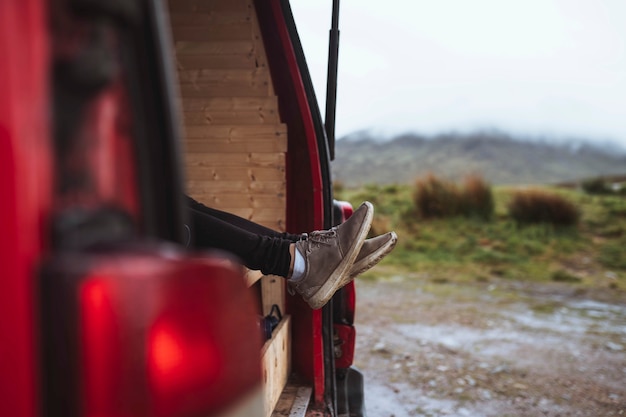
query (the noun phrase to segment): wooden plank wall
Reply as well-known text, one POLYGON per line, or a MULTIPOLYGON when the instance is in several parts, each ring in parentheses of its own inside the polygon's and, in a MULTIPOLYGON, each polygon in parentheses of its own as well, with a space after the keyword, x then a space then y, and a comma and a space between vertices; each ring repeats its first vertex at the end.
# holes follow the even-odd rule
POLYGON ((185 132, 185 149, 187 188, 189 194, 206 205, 236 214, 282 232, 285 227, 286 204, 285 155, 287 148, 287 128, 279 119, 277 98, 271 81, 265 52, 252 0, 170 0, 169 5, 180 86, 185 132))
MULTIPOLYGON (((185 131, 185 155, 187 192, 199 201, 209 206, 236 214, 279 231, 284 231, 286 222, 286 197, 285 154, 287 150, 287 128, 279 118, 277 98, 271 80, 254 6, 251 0, 170 0, 169 5, 177 64, 185 131)), ((265 415, 270 416, 287 381, 291 362, 291 329, 289 316, 285 316, 261 352, 264 379, 265 415)), ((267 315, 275 303, 285 312, 284 279, 273 276, 263 276, 257 271, 250 271, 247 280, 250 286, 260 278, 262 314, 267 315)))

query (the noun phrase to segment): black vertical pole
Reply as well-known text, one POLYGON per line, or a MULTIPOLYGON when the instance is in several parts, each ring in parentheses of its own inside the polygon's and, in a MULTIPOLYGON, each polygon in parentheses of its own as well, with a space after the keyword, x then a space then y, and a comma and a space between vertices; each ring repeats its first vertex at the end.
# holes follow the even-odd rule
MULTIPOLYGON (((328 72, 326 82, 326 117, 324 121, 324 126, 328 143, 329 159, 332 161, 335 157, 335 115, 337 104, 337 61, 339 53, 339 0, 333 0, 332 18, 328 44, 328 72)), ((324 356, 326 364, 325 387, 325 395, 330 407, 330 412, 332 416, 337 416, 337 382, 335 370, 334 328, 333 308, 333 299, 325 306, 322 312, 322 316, 324 333, 324 356)))
POLYGON ((329 37, 329 57, 327 79, 326 112, 325 117, 325 129, 329 145, 330 159, 334 161, 335 155, 335 123, 336 107, 337 85, 338 60, 339 38, 338 19, 339 21, 339 0, 333 0, 331 27, 329 37))
MULTIPOLYGON (((339 17, 339 0, 333 0, 331 28, 329 35, 329 56, 327 78, 326 113, 325 118, 325 129, 328 142, 329 154, 329 159, 332 161, 335 157, 335 122, 336 106, 338 59, 339 37, 338 21, 339 17)), ((323 318, 324 324, 323 328, 325 331, 324 338, 325 342, 324 351, 325 361, 331 365, 327 368, 325 381, 326 389, 326 398, 330 397, 329 402, 332 417, 337 415, 337 394, 336 379, 334 357, 334 330, 333 307, 333 299, 323 308, 323 318)))

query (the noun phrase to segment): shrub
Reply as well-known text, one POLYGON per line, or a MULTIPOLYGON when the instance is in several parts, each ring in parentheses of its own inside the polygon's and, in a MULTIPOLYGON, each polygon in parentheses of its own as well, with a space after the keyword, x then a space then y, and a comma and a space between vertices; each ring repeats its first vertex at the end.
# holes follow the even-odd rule
POLYGON ((426 218, 446 217, 450 217, 458 215, 460 211, 461 194, 455 183, 438 178, 430 173, 426 178, 417 180, 414 196, 415 205, 421 215, 426 218))
POLYGON ((375 214, 372 220, 371 227, 369 232, 368 237, 372 237, 380 235, 385 233, 393 229, 389 217, 379 214, 375 214))
POLYGON ((493 215, 494 211, 494 200, 491 188, 489 184, 485 182, 483 178, 477 175, 470 175, 464 179, 463 194, 463 214, 467 217, 477 217, 486 220, 490 219, 493 215))
POLYGON ((612 194, 613 192, 604 179, 600 177, 584 180, 581 185, 582 189, 588 194, 612 194))
POLYGON ((556 226, 573 226, 578 222, 579 216, 579 212, 574 204, 560 195, 537 190, 516 191, 509 203, 508 208, 509 215, 519 224, 523 224, 544 223, 556 226))
POLYGON ((426 178, 417 180, 414 196, 415 207, 424 218, 438 218, 459 216, 470 217, 476 217, 487 220, 492 217, 494 210, 494 200, 490 185, 485 182, 480 176, 472 175, 465 178, 463 187, 459 187, 454 183, 429 174, 426 178))

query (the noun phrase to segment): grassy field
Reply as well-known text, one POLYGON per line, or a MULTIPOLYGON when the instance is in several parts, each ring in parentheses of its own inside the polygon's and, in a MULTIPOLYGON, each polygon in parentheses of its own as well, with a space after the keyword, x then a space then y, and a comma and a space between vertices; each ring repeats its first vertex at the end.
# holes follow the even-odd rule
POLYGON ((579 288, 604 288, 618 293, 626 292, 626 195, 590 195, 576 188, 540 187, 542 191, 560 195, 574 204, 580 212, 579 224, 569 227, 556 227, 549 224, 517 225, 510 216, 507 207, 512 196, 519 188, 496 187, 492 189, 496 212, 490 221, 460 217, 437 219, 424 219, 417 210, 414 201, 414 187, 407 185, 368 185, 357 189, 336 186, 335 198, 350 201, 355 208, 366 199, 375 205, 376 212, 371 234, 383 233, 388 230, 395 230, 399 237, 398 247, 374 271, 364 274, 362 279, 405 274, 434 283, 457 282, 494 282, 500 280, 518 280, 540 282, 559 282, 579 288))

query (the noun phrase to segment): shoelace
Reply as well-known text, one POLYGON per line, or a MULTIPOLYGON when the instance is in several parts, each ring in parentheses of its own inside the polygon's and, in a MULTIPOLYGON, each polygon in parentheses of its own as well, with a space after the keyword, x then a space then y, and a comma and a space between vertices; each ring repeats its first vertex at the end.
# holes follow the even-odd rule
POLYGON ((337 231, 335 227, 334 227, 329 230, 311 232, 306 240, 310 243, 310 247, 328 246, 332 244, 329 242, 337 236, 337 231))
MULTIPOLYGON (((329 246, 332 244, 329 242, 337 236, 337 231, 335 226, 329 230, 315 231, 308 234, 303 235, 303 240, 309 243, 306 248, 307 253, 310 253, 312 249, 320 248, 318 247, 323 246, 329 246)), ((288 282, 287 290, 290 295, 295 295, 294 287, 299 284, 289 281, 288 282)))

